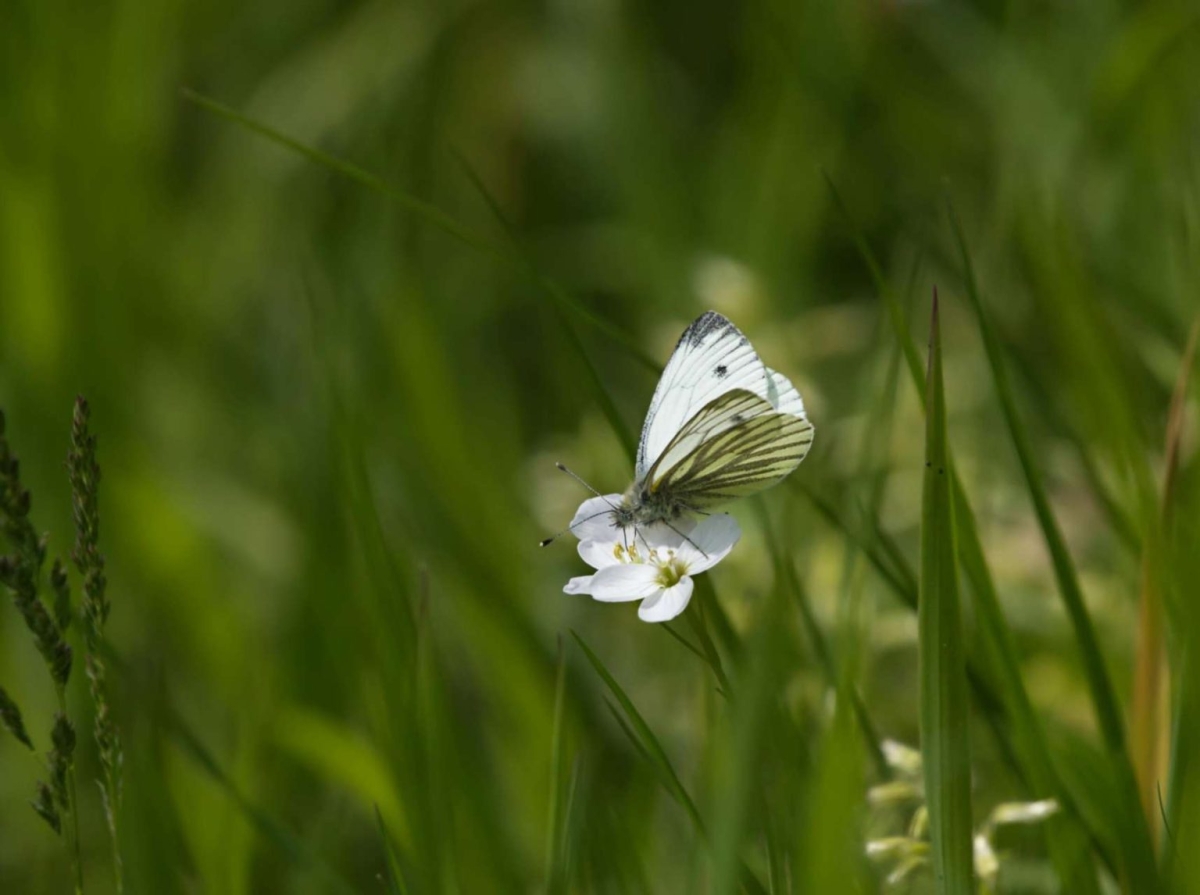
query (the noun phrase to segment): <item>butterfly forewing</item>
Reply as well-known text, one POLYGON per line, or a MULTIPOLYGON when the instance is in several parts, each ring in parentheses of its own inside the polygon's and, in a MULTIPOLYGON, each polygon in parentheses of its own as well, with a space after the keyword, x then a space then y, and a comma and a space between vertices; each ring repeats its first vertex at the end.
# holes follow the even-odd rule
MULTIPOLYGON (((744 389, 766 397, 772 383, 767 370, 746 338, 730 321, 718 313, 709 311, 693 322, 682 335, 665 369, 650 404, 639 442, 636 472, 638 479, 643 479, 651 467, 660 461, 665 450, 688 421, 718 396, 735 390, 744 389)), ((789 387, 787 380, 779 377, 789 387)))
MULTIPOLYGON (((804 458, 812 442, 813 428, 804 416, 781 413, 767 400, 747 390, 737 389, 716 397, 694 415, 669 443, 648 475, 648 484, 653 490, 667 492, 693 509, 702 509, 764 489, 788 475, 804 458)), ((787 388, 795 391, 783 377, 779 377, 787 388)))

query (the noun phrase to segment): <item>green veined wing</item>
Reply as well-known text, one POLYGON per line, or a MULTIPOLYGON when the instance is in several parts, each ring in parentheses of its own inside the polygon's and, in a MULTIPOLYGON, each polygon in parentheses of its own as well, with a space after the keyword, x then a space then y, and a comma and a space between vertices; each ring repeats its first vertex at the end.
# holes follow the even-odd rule
POLYGON ((718 396, 703 407, 683 426, 663 451, 646 478, 650 490, 666 492, 694 509, 704 509, 769 487, 788 475, 803 459, 812 443, 813 427, 804 416, 779 412, 769 401, 747 390, 735 389, 718 396))

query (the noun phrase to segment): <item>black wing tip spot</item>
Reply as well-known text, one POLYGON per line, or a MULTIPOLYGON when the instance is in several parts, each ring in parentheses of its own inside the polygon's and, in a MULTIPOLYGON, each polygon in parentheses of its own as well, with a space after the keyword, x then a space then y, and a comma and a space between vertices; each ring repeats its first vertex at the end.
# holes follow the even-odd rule
POLYGON ((685 342, 692 347, 699 347, 712 333, 728 329, 738 332, 736 328, 727 318, 715 311, 709 310, 690 324, 681 337, 681 343, 685 342))
POLYGON ((716 367, 713 372, 717 379, 723 379, 728 373, 728 369, 726 365, 722 364, 716 367))

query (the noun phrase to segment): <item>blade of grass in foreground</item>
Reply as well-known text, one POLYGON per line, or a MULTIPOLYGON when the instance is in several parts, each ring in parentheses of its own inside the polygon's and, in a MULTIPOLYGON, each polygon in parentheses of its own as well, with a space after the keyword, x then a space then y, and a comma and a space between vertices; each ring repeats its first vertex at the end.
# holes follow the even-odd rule
POLYGON ((946 415, 937 296, 934 292, 928 370, 924 487, 921 522, 921 566, 918 617, 919 631, 920 733, 931 841, 931 862, 937 894, 968 895, 973 891, 972 834, 966 669, 959 605, 953 505, 948 473, 946 415))
MULTIPOLYGON (((597 656, 577 633, 572 630, 572 635, 599 676, 619 704, 624 714, 624 718, 613 709, 615 718, 639 752, 656 771, 663 786, 687 813, 701 839, 707 842, 709 835, 695 802, 684 787, 663 747, 631 700, 597 656)), ((767 892, 762 884, 746 866, 739 862, 740 872, 739 880, 743 888, 756 895, 767 892)))
POLYGON ((963 230, 952 205, 947 197, 947 210, 961 259, 968 298, 977 319, 1000 405, 1022 469, 1035 513, 1050 555, 1057 584, 1077 642, 1093 707, 1113 768, 1113 782, 1126 808, 1115 821, 1118 826, 1125 880, 1135 892, 1154 891, 1155 864, 1149 831, 1138 802, 1136 780, 1126 747, 1120 708, 1094 627, 1086 606, 1076 570, 1050 502, 1035 459, 1031 440, 1020 419, 1002 355, 999 339, 982 302, 963 230))
POLYGON ((583 651, 587 659, 624 711, 637 745, 644 750, 645 755, 659 775, 664 786, 683 808, 701 835, 707 835, 705 827, 695 804, 679 779, 664 749, 631 700, 597 656, 576 632, 572 631, 572 635, 583 651))
MULTIPOLYGON (((1086 853, 1080 832, 1084 831, 1110 868, 1115 865, 1101 835, 1085 823, 1054 763, 1044 725, 1036 713, 1023 680, 1013 634, 1004 615, 979 536, 974 514, 953 462, 950 445, 946 445, 953 490, 960 562, 973 596, 984 648, 971 666, 986 665, 1002 699, 1013 746, 1019 758, 1033 798, 1056 797, 1065 811, 1046 823, 1047 845, 1064 890, 1085 895, 1099 892, 1095 872, 1086 853)), ((856 226, 832 180, 826 177, 834 202, 849 227, 855 243, 887 308, 897 339, 901 344, 914 387, 923 405, 926 399, 920 356, 899 302, 866 240, 856 226)))

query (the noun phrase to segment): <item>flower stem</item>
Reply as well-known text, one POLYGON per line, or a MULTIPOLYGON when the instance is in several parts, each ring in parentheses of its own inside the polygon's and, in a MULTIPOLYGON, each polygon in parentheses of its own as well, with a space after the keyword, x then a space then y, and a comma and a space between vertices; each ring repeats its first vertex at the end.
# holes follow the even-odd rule
POLYGON ((707 662, 713 670, 722 691, 729 699, 733 698, 729 680, 725 672, 718 652, 708 630, 705 610, 704 599, 699 599, 696 607, 697 611, 686 614, 688 621, 699 640, 707 662))

